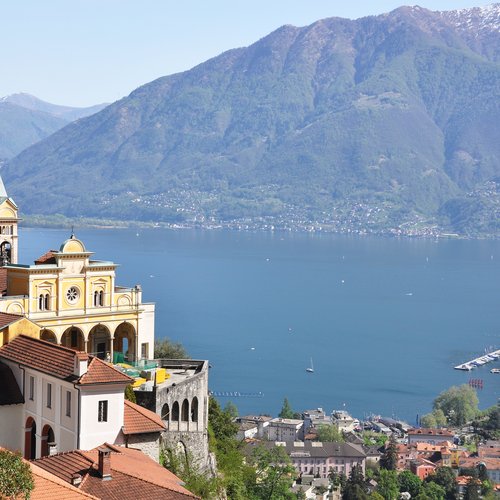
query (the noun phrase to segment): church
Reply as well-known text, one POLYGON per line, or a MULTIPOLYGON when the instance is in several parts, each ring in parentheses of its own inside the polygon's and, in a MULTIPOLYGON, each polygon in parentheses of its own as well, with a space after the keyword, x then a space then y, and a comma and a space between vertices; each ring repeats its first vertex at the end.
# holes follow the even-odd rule
POLYGON ((56 249, 48 250, 32 264, 18 264, 18 207, 8 195, 0 178, 0 346, 10 342, 22 330, 25 334, 93 355, 101 359, 116 362, 136 362, 154 357, 154 322, 155 304, 142 302, 142 291, 140 286, 128 287, 118 286, 115 282, 117 264, 110 261, 94 259, 91 251, 73 234, 56 249), (21 329, 12 327, 22 319, 24 323, 21 329))

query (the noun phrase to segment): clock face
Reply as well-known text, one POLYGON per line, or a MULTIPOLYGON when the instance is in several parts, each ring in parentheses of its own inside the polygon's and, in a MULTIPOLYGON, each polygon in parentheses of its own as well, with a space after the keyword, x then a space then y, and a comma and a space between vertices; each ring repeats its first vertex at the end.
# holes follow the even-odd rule
POLYGON ((69 304, 74 304, 78 302, 80 296, 80 292, 78 288, 74 286, 71 286, 66 292, 66 299, 69 304))

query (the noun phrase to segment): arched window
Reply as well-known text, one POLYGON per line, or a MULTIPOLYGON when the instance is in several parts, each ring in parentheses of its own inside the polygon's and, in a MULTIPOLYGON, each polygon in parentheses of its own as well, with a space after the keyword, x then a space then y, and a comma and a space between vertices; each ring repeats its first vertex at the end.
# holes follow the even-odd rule
POLYGON ((99 305, 102 306, 104 305, 104 291, 101 290, 99 293, 99 305))
POLYGON ((165 403, 162 408, 161 413, 161 418, 162 420, 169 421, 170 415, 170 409, 168 404, 166 403, 165 403))
POLYGON ((191 404, 191 421, 193 422, 197 422, 198 420, 198 398, 196 397, 194 397, 191 404))
POLYGON ((44 304, 45 310, 50 310, 50 297, 49 293, 46 293, 44 297, 44 304))
POLYGON ((189 421, 189 403, 187 399, 185 399, 182 404, 181 419, 183 421, 189 421))
POLYGON ((172 418, 171 416, 172 421, 179 421, 179 404, 177 401, 173 403, 172 410, 172 418))
POLYGON ((103 306, 104 304, 104 291, 101 290, 101 291, 96 290, 94 293, 93 302, 94 302, 94 306, 103 306))
POLYGON ((43 294, 40 294, 38 298, 38 309, 43 312, 45 303, 43 294))

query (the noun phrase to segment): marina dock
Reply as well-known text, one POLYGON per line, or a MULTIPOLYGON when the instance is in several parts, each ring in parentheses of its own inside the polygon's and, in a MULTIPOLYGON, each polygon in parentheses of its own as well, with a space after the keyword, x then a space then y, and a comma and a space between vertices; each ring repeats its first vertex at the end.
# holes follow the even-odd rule
POLYGON ((481 356, 472 360, 456 366, 455 365, 454 369, 461 370, 470 371, 477 367, 484 365, 492 361, 499 360, 500 358, 500 350, 496 350, 481 356))

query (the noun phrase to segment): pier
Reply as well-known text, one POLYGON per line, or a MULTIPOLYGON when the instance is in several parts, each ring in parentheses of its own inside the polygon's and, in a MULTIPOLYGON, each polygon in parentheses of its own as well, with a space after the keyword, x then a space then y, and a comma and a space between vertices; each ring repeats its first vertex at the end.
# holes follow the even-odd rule
POLYGON ((475 368, 486 364, 493 361, 500 359, 500 350, 496 350, 486 354, 467 362, 461 364, 454 367, 454 369, 461 370, 469 371, 475 368))
POLYGON ((211 395, 215 397, 228 397, 232 398, 236 397, 255 398, 260 398, 264 397, 264 393, 259 391, 260 392, 249 392, 229 391, 210 391, 210 395, 211 395))

